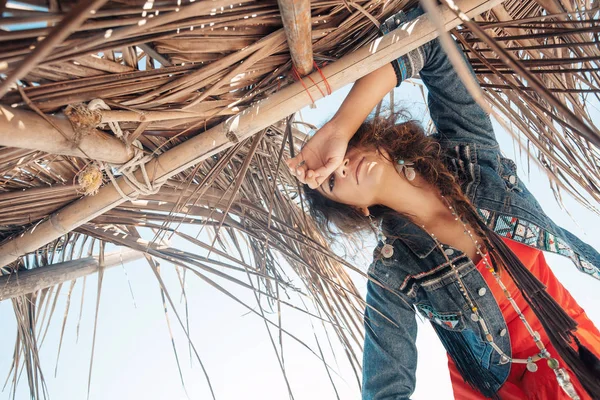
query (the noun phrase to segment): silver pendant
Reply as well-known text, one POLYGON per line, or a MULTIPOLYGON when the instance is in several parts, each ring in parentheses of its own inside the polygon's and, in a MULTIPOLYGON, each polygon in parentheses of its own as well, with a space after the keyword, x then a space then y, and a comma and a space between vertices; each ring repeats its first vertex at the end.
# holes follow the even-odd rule
POLYGON ((393 256, 394 250, 393 246, 389 244, 385 244, 381 250, 381 254, 386 258, 390 258, 393 256))
POLYGON ((502 355, 500 359, 499 364, 502 365, 508 363, 510 361, 508 357, 504 355, 502 355))
POLYGON ((570 380, 570 376, 564 368, 559 368, 554 370, 559 385, 563 390, 571 399, 576 400, 581 400, 576 391, 574 387, 570 380))
POLYGON ((538 369, 538 367, 536 363, 532 362, 528 362, 527 365, 527 370, 531 372, 536 372, 538 369))

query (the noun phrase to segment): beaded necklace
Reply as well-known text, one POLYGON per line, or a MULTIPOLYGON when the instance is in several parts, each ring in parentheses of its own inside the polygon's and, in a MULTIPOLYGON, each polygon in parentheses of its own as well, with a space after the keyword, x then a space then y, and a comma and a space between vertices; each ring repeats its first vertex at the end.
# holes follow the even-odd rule
POLYGON ((455 266, 450 260, 448 256, 443 250, 442 245, 433 233, 428 232, 424 225, 421 225, 422 229, 430 235, 445 258, 452 271, 454 272, 460 292, 467 302, 472 312, 471 318, 474 322, 478 322, 484 333, 487 342, 500 356, 500 364, 505 364, 509 362, 525 364, 528 371, 535 372, 539 369, 536 362, 546 358, 548 367, 554 371, 557 381, 559 385, 569 397, 575 400, 580 400, 570 380, 569 374, 565 369, 560 367, 557 359, 552 357, 542 341, 538 332, 533 329, 510 294, 499 275, 487 261, 485 256, 482 251, 478 240, 475 239, 471 231, 458 215, 448 200, 443 195, 442 197, 456 221, 460 221, 463 226, 464 232, 472 241, 476 248, 477 253, 480 257, 486 269, 490 272, 524 325, 540 352, 525 359, 513 358, 505 354, 495 342, 482 315, 469 294, 455 266))

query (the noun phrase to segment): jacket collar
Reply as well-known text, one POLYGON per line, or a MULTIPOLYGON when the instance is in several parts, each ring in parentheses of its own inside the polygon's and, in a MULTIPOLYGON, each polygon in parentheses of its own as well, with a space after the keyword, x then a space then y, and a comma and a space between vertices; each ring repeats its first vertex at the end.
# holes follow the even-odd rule
POLYGON ((393 238, 397 238, 403 242, 415 255, 422 259, 427 257, 437 245, 431 236, 420 227, 405 217, 398 215, 387 215, 382 222, 382 230, 385 236, 391 239, 393 238))

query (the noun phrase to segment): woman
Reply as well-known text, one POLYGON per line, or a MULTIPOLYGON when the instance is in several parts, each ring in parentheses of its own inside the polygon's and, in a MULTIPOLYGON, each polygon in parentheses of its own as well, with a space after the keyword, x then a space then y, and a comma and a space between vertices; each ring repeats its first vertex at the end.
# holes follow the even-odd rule
MULTIPOLYGON (((374 253, 374 262, 369 268, 363 368, 363 399, 408 399, 414 391, 417 354, 415 344, 417 327, 415 317, 417 312, 429 319, 446 349, 454 394, 457 399, 497 398, 506 399, 600 399, 600 333, 550 271, 540 250, 552 251, 569 256, 580 270, 600 279, 600 254, 569 232, 553 224, 516 174, 514 162, 501 156, 489 118, 469 95, 436 40, 358 80, 334 117, 310 139, 298 156, 288 161, 288 166, 304 184, 312 215, 325 231, 334 226, 341 233, 352 233, 375 226, 384 235, 374 253), (428 138, 414 121, 396 125, 394 116, 363 122, 375 105, 397 84, 418 73, 429 91, 428 106, 438 133, 428 138)), ((408 19, 401 12, 381 25, 385 34, 408 19)))

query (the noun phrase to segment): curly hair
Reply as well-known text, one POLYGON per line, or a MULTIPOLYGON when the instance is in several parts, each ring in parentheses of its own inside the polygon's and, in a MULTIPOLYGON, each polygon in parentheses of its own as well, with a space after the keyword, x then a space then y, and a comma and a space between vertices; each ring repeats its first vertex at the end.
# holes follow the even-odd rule
MULTIPOLYGON (((392 159, 394 163, 400 159, 413 163, 416 171, 425 181, 438 189, 440 194, 448 200, 479 237, 485 238, 485 234, 481 228, 477 213, 470 201, 464 194, 456 177, 446 166, 441 145, 433 138, 426 135, 422 127, 417 121, 411 120, 397 124, 397 120, 403 115, 391 112, 388 116, 371 118, 363 123, 349 142, 348 149, 356 147, 374 147, 379 150, 384 150, 392 159)), ((398 212, 381 205, 369 206, 370 217, 366 217, 355 207, 334 201, 326 197, 319 192, 304 185, 304 191, 310 214, 322 232, 326 233, 332 241, 339 235, 353 234, 372 228, 372 219, 378 220, 389 214, 398 214, 398 212)), ((484 245, 488 244, 484 238, 484 245)))

